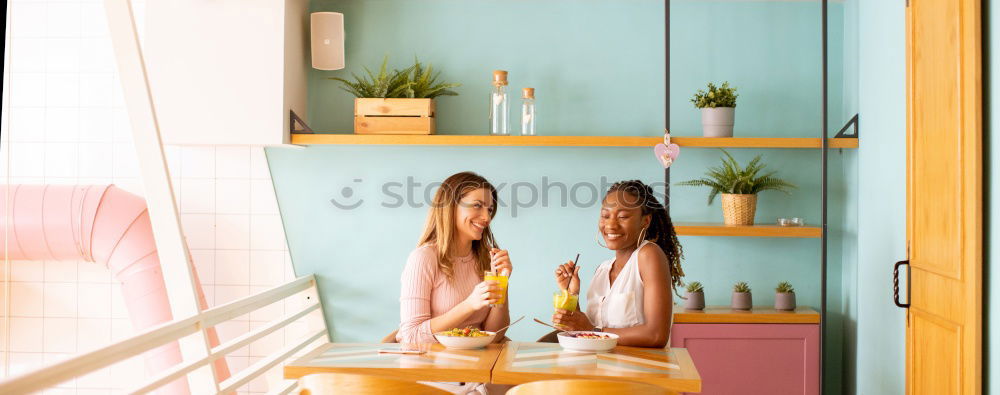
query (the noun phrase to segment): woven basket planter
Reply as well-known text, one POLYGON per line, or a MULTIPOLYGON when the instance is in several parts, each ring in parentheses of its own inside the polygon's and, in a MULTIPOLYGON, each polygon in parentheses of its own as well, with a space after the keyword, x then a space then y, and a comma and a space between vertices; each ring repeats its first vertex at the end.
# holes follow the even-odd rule
POLYGON ((722 203, 724 222, 727 225, 753 225, 756 210, 757 194, 722 194, 722 203))

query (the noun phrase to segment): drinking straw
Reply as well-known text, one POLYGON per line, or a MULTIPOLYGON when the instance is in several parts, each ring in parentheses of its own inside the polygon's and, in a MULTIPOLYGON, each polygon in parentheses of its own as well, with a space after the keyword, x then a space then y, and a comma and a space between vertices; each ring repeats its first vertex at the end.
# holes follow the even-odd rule
MULTIPOLYGON (((574 267, 573 271, 574 270, 575 272, 577 264, 580 254, 581 253, 578 253, 575 258, 573 262, 574 267)), ((564 291, 567 289, 563 289, 564 291)))

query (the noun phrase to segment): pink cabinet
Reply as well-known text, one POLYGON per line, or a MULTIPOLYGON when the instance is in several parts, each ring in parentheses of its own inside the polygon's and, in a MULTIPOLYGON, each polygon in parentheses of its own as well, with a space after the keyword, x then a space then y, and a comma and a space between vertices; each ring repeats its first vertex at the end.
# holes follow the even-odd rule
MULTIPOLYGON (((767 394, 819 394, 819 323, 705 323, 677 322, 676 317, 671 336, 671 346, 686 348, 701 376, 703 389, 701 394, 713 395, 722 394, 742 394, 746 395, 767 394)), ((759 319, 745 321, 767 321, 759 319)))

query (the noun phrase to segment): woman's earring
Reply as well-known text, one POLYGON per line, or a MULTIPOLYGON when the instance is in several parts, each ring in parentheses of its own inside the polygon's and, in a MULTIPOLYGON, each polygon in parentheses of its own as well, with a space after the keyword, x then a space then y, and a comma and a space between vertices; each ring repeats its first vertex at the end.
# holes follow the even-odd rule
POLYGON ((608 248, 606 244, 602 244, 601 241, 601 235, 600 231, 596 234, 595 235, 595 240, 599 246, 603 247, 604 248, 608 248))
POLYGON ((638 241, 637 242, 637 249, 641 246, 642 242, 643 241, 646 234, 646 229, 648 228, 643 228, 640 232, 638 241))

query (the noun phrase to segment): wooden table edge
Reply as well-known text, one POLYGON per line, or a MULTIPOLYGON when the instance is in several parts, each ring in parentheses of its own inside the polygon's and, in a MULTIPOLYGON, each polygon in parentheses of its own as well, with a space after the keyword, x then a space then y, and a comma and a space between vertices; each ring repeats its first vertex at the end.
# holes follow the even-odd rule
POLYGON ((585 376, 570 374, 546 373, 518 372, 500 371, 502 372, 494 372, 492 384, 513 385, 517 385, 537 381, 567 379, 588 379, 631 382, 640 382, 654 385, 671 391, 682 392, 700 393, 702 389, 700 378, 696 379, 688 378, 661 379, 653 377, 601 377, 585 376))
POLYGON ((673 353, 682 372, 689 372, 692 377, 685 377, 684 380, 693 380, 694 383, 697 383, 697 391, 686 391, 689 392, 701 392, 702 383, 702 379, 696 365, 694 363, 687 348, 672 348, 674 347, 668 349, 673 353))
MULTIPOLYGON (((412 380, 412 374, 390 374, 394 372, 406 372, 406 369, 394 369, 363 367, 345 367, 341 366, 319 367, 307 367, 307 362, 313 359, 335 345, 335 343, 329 342, 318 346, 283 367, 283 379, 298 379, 306 375, 316 373, 348 373, 374 375, 412 380)), ((475 382, 491 383, 492 373, 501 354, 506 348, 506 344, 495 344, 499 350, 487 369, 448 369, 446 373, 428 372, 424 369, 419 369, 421 378, 416 381, 442 381, 475 382), (455 375, 461 375, 461 379, 455 379, 455 375), (472 380, 468 380, 471 376, 472 380)), ((370 343, 342 343, 346 345, 365 345, 370 343)))
POLYGON ((303 354, 299 357, 284 365, 282 371, 283 369, 283 375, 285 379, 298 379, 302 375, 295 377, 288 377, 288 373, 289 367, 293 367, 298 364, 302 361, 306 361, 315 358, 315 356, 320 354, 327 349, 333 346, 334 343, 330 342, 326 342, 317 346, 311 350, 303 354))
MULTIPOLYGON (((681 372, 690 372, 692 376, 679 378, 659 379, 655 377, 611 377, 601 378, 606 380, 641 382, 652 384, 671 391, 700 393, 702 389, 701 377, 686 348, 664 348, 674 353, 681 372)), ((579 375, 551 373, 513 372, 504 370, 500 364, 508 358, 508 350, 519 343, 533 343, 531 342, 510 342, 502 348, 491 372, 491 384, 516 385, 534 381, 561 379, 569 379, 592 378, 579 375)))
POLYGON ((284 379, 298 379, 308 374, 325 373, 344 373, 384 377, 408 381, 431 381, 454 382, 478 382, 489 383, 491 378, 491 370, 485 371, 474 369, 450 369, 444 372, 435 372, 427 370, 411 371, 404 369, 395 369, 360 367, 318 367, 286 366, 284 372, 284 379))

